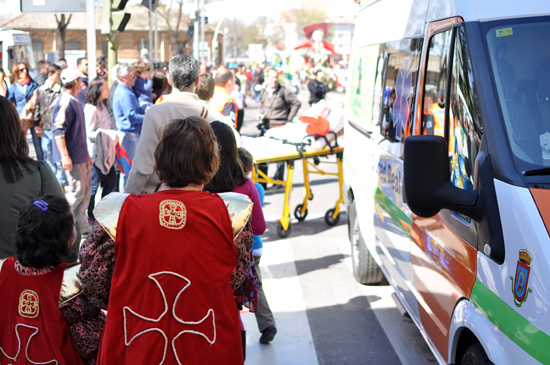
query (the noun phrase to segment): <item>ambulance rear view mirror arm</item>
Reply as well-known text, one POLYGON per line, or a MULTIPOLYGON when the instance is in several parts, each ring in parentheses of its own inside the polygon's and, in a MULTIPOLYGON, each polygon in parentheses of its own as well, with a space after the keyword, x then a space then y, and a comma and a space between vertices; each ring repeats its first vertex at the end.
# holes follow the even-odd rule
POLYGON ((463 190, 453 185, 450 180, 450 167, 447 143, 443 137, 430 135, 412 136, 405 139, 404 154, 404 187, 407 204, 413 213, 422 217, 432 217, 442 209, 448 209, 468 216, 477 220, 481 216, 478 205, 478 190, 463 190))

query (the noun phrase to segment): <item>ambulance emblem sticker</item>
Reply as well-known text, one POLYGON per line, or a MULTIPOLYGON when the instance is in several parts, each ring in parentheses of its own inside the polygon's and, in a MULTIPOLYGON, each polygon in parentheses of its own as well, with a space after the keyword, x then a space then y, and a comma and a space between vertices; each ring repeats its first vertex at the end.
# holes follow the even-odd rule
POLYGON ((530 265, 533 259, 532 255, 525 249, 519 250, 519 258, 517 262, 516 273, 515 277, 509 276, 512 281, 512 291, 514 295, 514 302, 517 307, 521 307, 523 303, 527 300, 528 294, 532 292, 532 288, 528 288, 528 283, 530 272, 530 265))

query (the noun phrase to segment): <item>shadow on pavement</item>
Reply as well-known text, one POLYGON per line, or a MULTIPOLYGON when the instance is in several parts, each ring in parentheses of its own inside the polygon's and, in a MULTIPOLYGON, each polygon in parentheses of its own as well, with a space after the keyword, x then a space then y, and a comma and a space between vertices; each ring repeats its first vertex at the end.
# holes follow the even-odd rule
POLYGON ((347 215, 345 211, 341 211, 338 223, 334 226, 330 226, 326 224, 324 217, 322 217, 311 219, 306 218, 304 221, 300 222, 291 217, 291 232, 287 238, 282 238, 278 236, 277 229, 278 221, 268 221, 267 224, 268 229, 266 231, 262 236, 263 242, 270 242, 282 239, 292 239, 293 237, 308 236, 315 235, 329 230, 332 228, 341 226, 347 224, 347 215))

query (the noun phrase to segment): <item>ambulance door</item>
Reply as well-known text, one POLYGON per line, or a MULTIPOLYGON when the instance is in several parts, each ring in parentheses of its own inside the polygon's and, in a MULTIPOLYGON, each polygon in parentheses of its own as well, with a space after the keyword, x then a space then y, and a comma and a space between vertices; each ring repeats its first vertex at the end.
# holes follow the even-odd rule
POLYGON ((378 76, 381 80, 381 101, 373 107, 378 109, 379 121, 381 138, 378 142, 379 156, 375 169, 377 173, 377 182, 374 193, 375 198, 374 227, 376 238, 378 243, 377 252, 392 281, 397 293, 407 306, 407 311, 417 320, 418 316, 417 306, 412 286, 412 273, 410 251, 411 242, 409 238, 411 221, 411 214, 406 204, 403 191, 403 143, 406 136, 410 134, 411 118, 414 114, 415 87, 418 79, 422 39, 406 39, 386 43, 384 48, 382 69, 378 76))
MULTIPOLYGON (((474 163, 480 143, 482 130, 475 94, 473 75, 471 67, 466 38, 461 25, 461 19, 457 18, 430 24, 425 43, 420 88, 422 99, 418 99, 416 115, 421 123, 414 125, 415 134, 434 134, 443 136, 447 139, 451 166, 451 181, 458 188, 473 190, 474 163)), ((434 216, 427 219, 414 215, 411 232, 412 247, 411 254, 414 281, 417 292, 421 322, 430 340, 444 360, 448 358, 449 328, 453 311, 457 302, 462 298, 469 298, 474 284, 476 271, 477 237, 476 225, 467 217, 444 209, 434 216)))

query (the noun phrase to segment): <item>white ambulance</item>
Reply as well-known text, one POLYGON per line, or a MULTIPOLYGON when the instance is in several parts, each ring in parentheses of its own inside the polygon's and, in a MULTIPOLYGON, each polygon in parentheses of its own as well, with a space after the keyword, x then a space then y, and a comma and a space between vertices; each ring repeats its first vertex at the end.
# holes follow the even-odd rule
POLYGON ((363 284, 377 283, 385 276, 394 288, 398 299, 420 330, 439 362, 447 364, 550 364, 550 1, 546 0, 370 0, 363 0, 356 22, 348 83, 345 134, 344 173, 354 276, 363 284))

